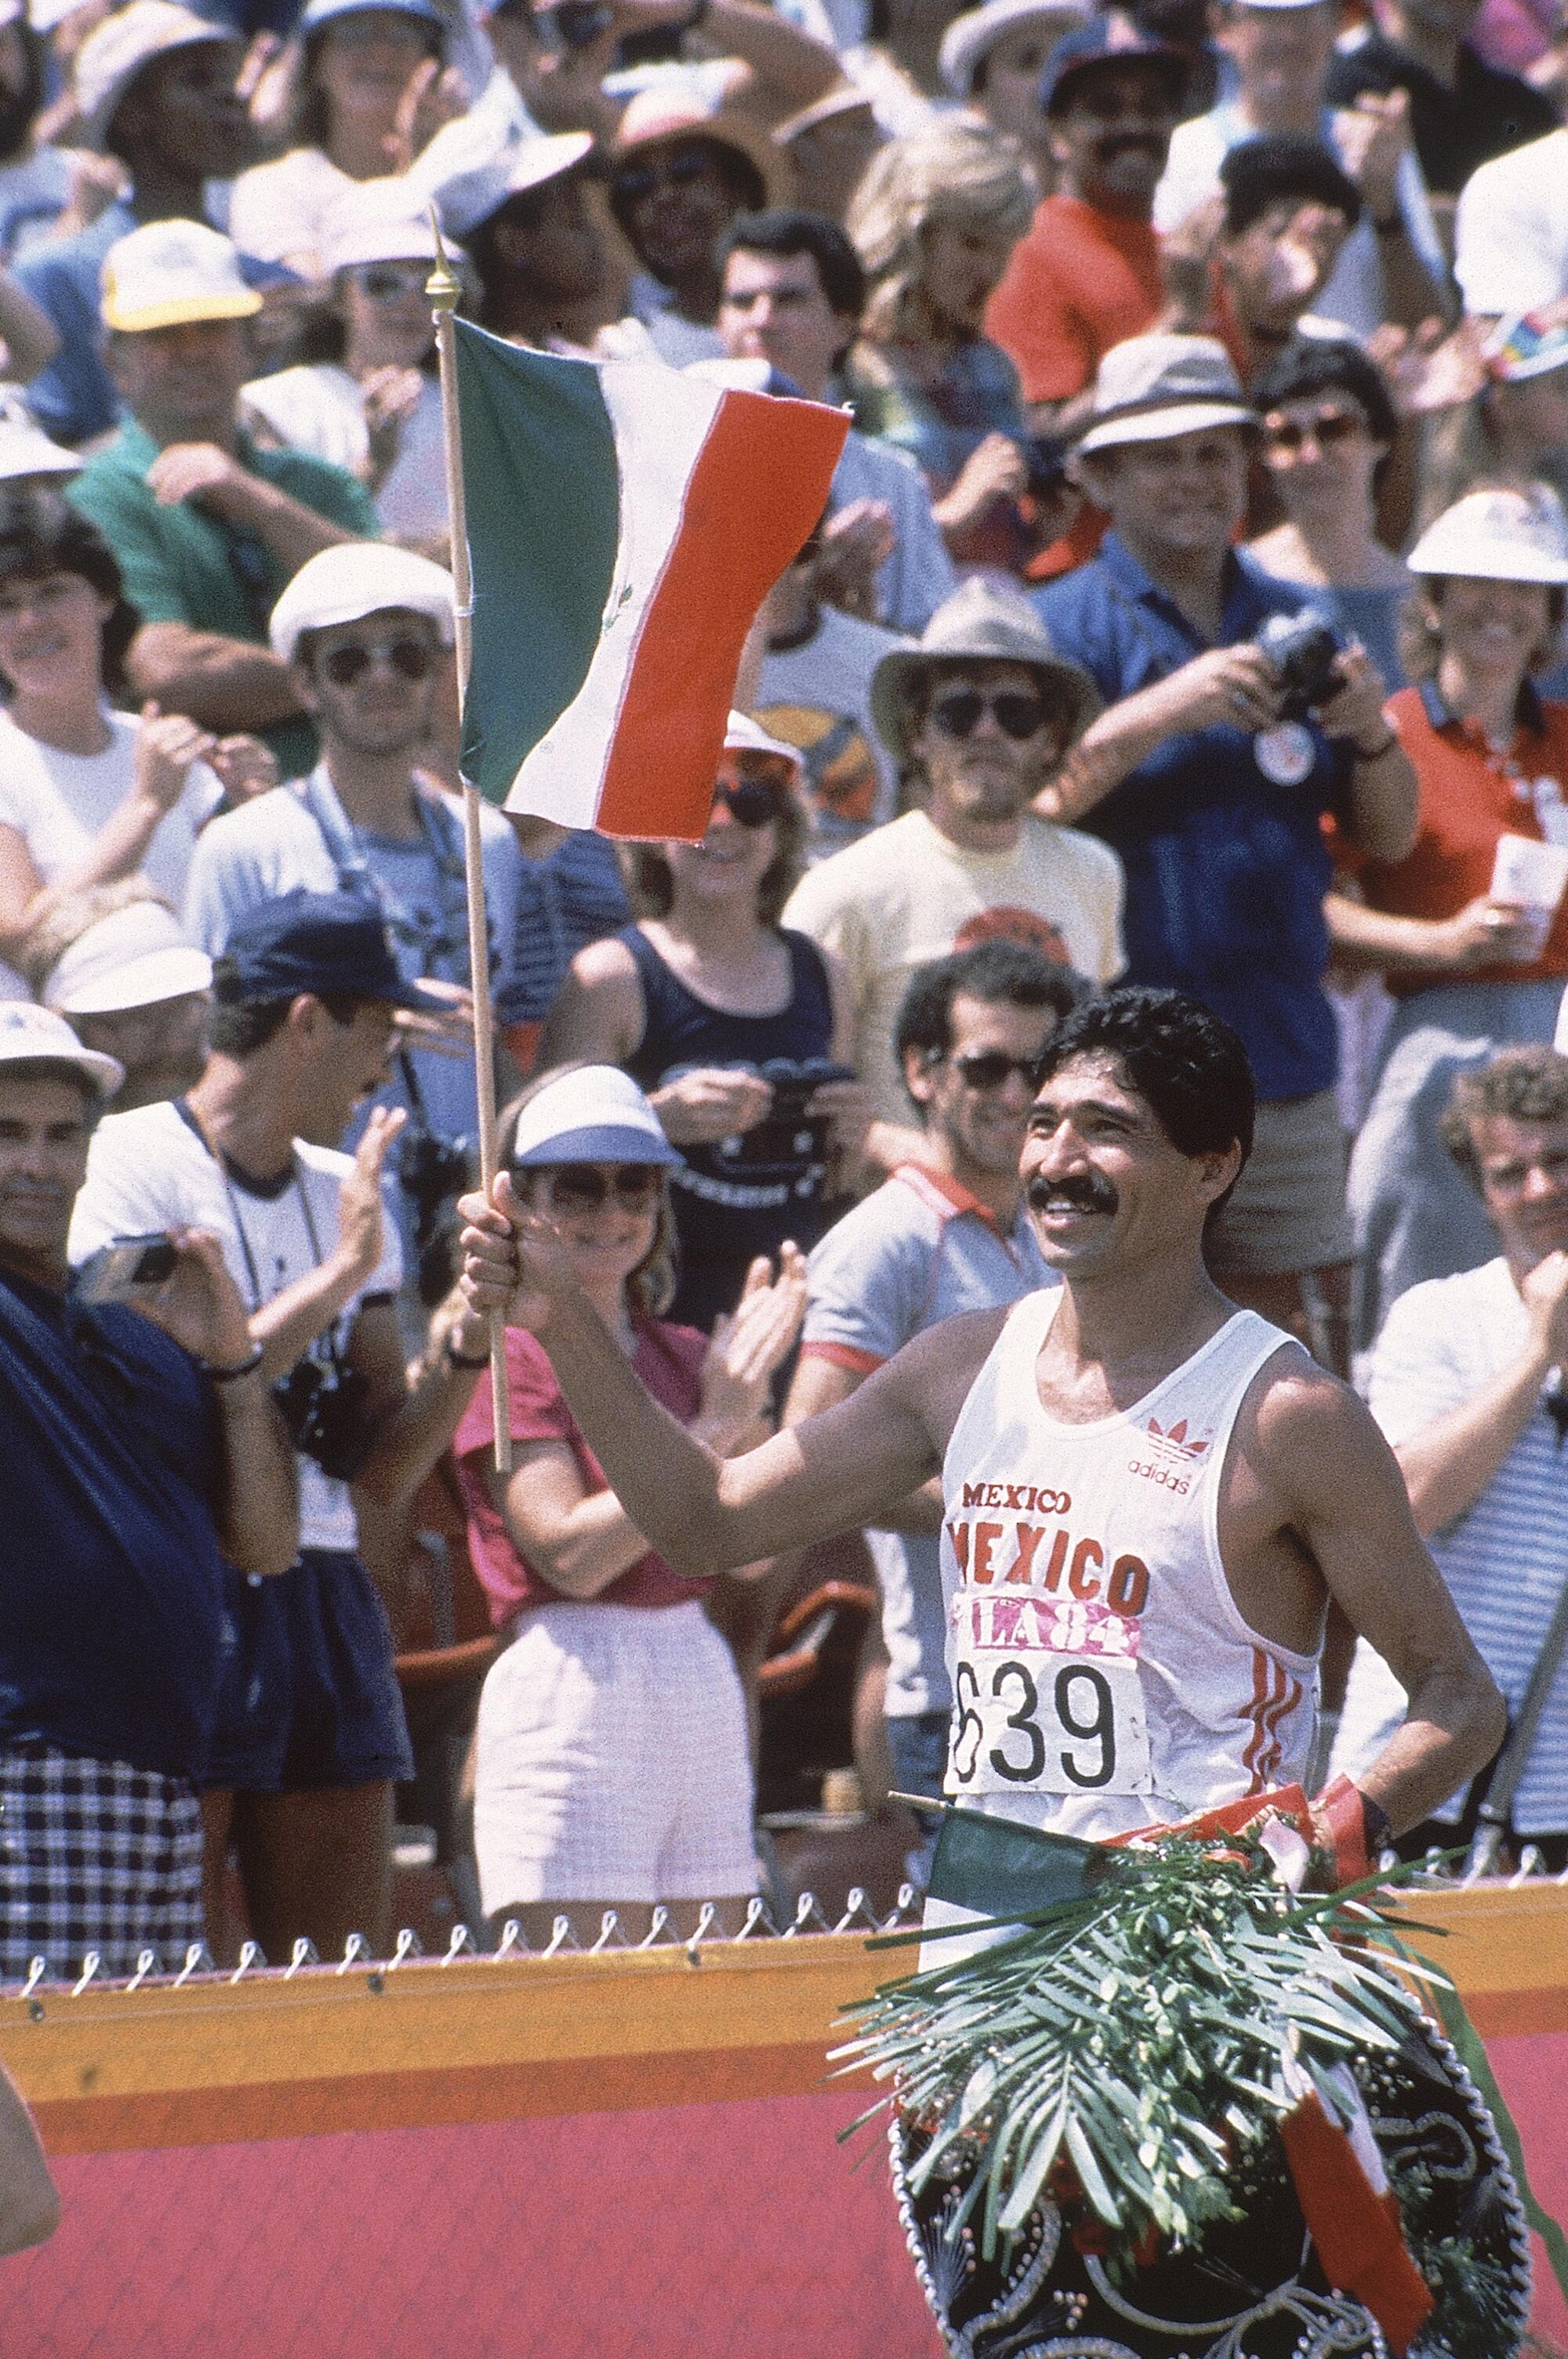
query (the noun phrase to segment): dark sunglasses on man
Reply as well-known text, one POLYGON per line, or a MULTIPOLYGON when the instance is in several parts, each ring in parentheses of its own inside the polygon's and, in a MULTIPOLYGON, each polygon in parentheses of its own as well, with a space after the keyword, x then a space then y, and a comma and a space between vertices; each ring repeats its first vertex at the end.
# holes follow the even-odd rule
POLYGON ((435 667, 436 654, 428 644, 414 636, 399 636, 395 639, 348 643, 333 647, 317 658, 315 669, 331 685, 341 688, 354 687, 364 676, 379 656, 399 679, 411 683, 425 680, 435 667))
MULTIPOLYGON (((967 1087, 978 1093, 991 1093, 1002 1087, 1014 1073, 1022 1075, 1033 1094, 1039 1087, 1045 1062, 1044 1054, 1032 1059, 1018 1057, 998 1049, 952 1056, 951 1063, 967 1087)), ((931 1068, 948 1060, 949 1051, 935 1049, 927 1053, 926 1065, 931 1068)))
POLYGON ((974 734, 984 713, 989 712, 1002 733, 1014 742, 1025 743, 1044 728, 1050 713, 1044 700, 1038 694, 1024 690, 954 687, 938 692, 931 701, 928 718, 940 732, 954 741, 965 741, 974 734))

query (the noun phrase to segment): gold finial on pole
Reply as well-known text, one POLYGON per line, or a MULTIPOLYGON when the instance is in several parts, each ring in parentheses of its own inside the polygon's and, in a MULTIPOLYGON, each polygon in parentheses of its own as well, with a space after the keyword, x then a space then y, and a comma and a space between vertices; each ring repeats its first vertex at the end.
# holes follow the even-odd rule
MULTIPOLYGON (((454 314, 461 290, 444 247, 434 203, 428 212, 438 258, 426 285, 435 323, 442 406, 449 527, 449 549, 455 607, 455 645, 460 719, 465 708, 471 660, 472 585, 467 527, 456 362, 454 314)), ((495 1099, 494 1034, 479 793, 465 777, 462 796, 470 977, 473 1002, 478 1123, 482 1186, 488 1197, 498 1170, 498 1128, 495 1099)), ((491 1376, 494 1430, 494 1462, 499 1472, 511 1472, 512 1464, 504 1321, 499 1314, 491 1321, 491 1376)))

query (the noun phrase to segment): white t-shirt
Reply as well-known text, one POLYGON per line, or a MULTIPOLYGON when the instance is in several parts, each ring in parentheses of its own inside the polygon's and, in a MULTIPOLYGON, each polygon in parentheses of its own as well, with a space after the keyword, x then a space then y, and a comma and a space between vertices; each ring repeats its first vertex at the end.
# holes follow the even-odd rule
POLYGON ((1552 305, 1568 293, 1568 129, 1560 129, 1480 166, 1459 193, 1455 224, 1455 274, 1468 313, 1480 317, 1532 310, 1552 305))
POLYGON ((1103 985, 1122 970, 1123 871, 1115 852, 1094 837, 1029 815, 1012 851, 985 853, 962 848, 939 832, 924 812, 914 810, 807 871, 784 912, 784 920, 838 956, 847 967, 854 1012, 854 1063, 874 1093, 881 1118, 907 1125, 912 1113, 892 1051, 893 1021, 914 968, 997 934, 1028 941, 1103 985))
MULTIPOLYGON (((342 1153, 296 1141, 294 1174, 276 1195, 261 1195, 229 1177, 177 1105, 165 1102, 104 1118, 93 1134, 84 1183, 77 1199, 70 1235, 70 1257, 77 1265, 113 1238, 193 1224, 220 1237, 226 1265, 248 1307, 254 1309, 313 1270, 334 1251, 339 1239, 339 1190, 351 1159, 342 1153)), ((356 1546, 357 1529, 350 1486, 327 1477, 312 1460, 299 1454, 300 1546, 349 1552, 356 1546)), ((369 1279, 350 1299, 332 1324, 330 1335, 341 1353, 356 1316, 365 1303, 395 1298, 403 1266, 395 1222, 389 1209, 384 1219, 382 1257, 369 1279)))
MULTIPOLYGON (((286 444, 332 462, 362 481, 367 473, 369 442, 360 386, 349 371, 334 363, 292 368, 250 383, 242 390, 244 408, 286 444)), ((406 539, 427 541, 446 535, 448 525, 441 401, 438 383, 426 379, 417 406, 401 430, 397 456, 373 496, 385 530, 406 539)))
POLYGON ((632 276, 627 291, 628 314, 642 324, 659 359, 677 369, 699 361, 724 357, 724 345, 717 329, 690 322, 676 310, 675 294, 648 272, 639 270, 632 276))
MULTIPOLYGON (((112 743, 102 754, 87 757, 64 752, 22 732, 7 715, 0 714, 0 823, 15 828, 23 837, 42 882, 49 885, 88 856, 95 838, 132 788, 138 721, 135 715, 104 712, 112 743)), ((158 824, 143 856, 139 873, 178 908, 183 898, 198 832, 222 798, 221 782, 205 764, 195 764, 189 771, 179 800, 158 824)))
POLYGON ((783 650, 768 649, 761 668, 755 716, 772 734, 800 748, 805 760, 804 793, 811 816, 810 853, 815 860, 839 850, 893 817, 897 803, 897 770, 874 726, 870 701, 871 677, 883 656, 911 643, 900 635, 824 604, 810 639, 783 650))
POLYGON ((335 201, 356 183, 318 147, 302 147, 241 173, 232 183, 227 233, 243 254, 265 261, 291 261, 302 268, 308 261, 319 276, 321 270, 320 251, 325 223, 335 201))

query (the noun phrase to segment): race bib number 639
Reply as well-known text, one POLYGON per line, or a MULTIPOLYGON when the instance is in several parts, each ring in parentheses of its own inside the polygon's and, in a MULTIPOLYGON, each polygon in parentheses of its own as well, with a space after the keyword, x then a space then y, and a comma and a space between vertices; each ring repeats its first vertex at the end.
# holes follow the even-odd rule
POLYGON ((957 1792, 1022 1792, 1134 1795, 1152 1789, 1149 1742, 1137 1665, 1138 1624, 1092 1602, 969 1593, 956 1600, 957 1646, 949 1781, 957 1792))

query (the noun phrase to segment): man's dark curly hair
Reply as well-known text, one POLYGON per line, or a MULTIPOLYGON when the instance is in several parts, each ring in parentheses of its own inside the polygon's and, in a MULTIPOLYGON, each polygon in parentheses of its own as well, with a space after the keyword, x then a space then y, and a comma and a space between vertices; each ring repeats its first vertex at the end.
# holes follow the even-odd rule
POLYGON ((1254 1079, 1245 1049, 1233 1029, 1197 1001, 1172 989, 1127 985, 1090 1000, 1065 1019, 1047 1044, 1042 1072, 1043 1082, 1078 1058, 1103 1057, 1115 1060, 1131 1089, 1147 1103, 1172 1145, 1187 1157, 1223 1153, 1238 1144, 1244 1168, 1253 1145, 1256 1103, 1254 1079))

